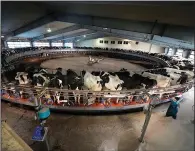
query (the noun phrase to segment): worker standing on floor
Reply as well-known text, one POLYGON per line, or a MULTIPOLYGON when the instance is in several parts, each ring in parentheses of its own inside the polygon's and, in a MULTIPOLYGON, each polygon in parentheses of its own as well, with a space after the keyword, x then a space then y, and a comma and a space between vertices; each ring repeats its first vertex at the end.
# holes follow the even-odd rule
POLYGON ((175 99, 175 97, 172 97, 171 99, 171 103, 166 113, 166 117, 172 116, 173 119, 176 119, 177 118, 178 108, 179 106, 180 108, 179 102, 180 104, 180 101, 175 99))

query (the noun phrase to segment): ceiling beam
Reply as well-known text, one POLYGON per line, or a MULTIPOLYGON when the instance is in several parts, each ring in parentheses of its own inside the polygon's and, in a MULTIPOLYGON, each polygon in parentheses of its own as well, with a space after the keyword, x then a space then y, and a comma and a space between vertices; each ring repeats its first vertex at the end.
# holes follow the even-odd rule
POLYGON ((109 28, 105 28, 94 26, 82 25, 82 28, 93 30, 94 30, 108 34, 111 36, 119 37, 121 38, 125 38, 133 40, 135 40, 139 41, 152 43, 169 47, 181 48, 190 49, 194 49, 194 40, 192 40, 192 42, 180 40, 178 39, 166 37, 162 36, 162 31, 164 35, 164 33, 167 27, 166 25, 162 30, 161 34, 159 35, 148 34, 136 32, 133 32, 125 30, 121 30, 109 28))
POLYGON ((69 32, 80 29, 81 27, 81 25, 75 25, 65 28, 55 31, 51 32, 52 33, 47 33, 33 38, 30 40, 34 41, 43 39, 58 35, 62 35, 61 34, 69 32))
MULTIPOLYGON (((81 15, 64 13, 51 13, 32 22, 14 31, 8 35, 12 37, 28 31, 46 24, 55 21, 60 21, 81 24, 83 29, 86 26, 90 26, 86 29, 94 30, 100 32, 113 34, 126 37, 137 40, 154 43, 171 45, 175 47, 191 49, 194 49, 194 28, 181 26, 171 25, 166 24, 158 23, 158 21, 151 22, 137 21, 122 19, 103 17, 85 15, 81 15), (104 32, 103 28, 108 28, 108 30, 104 32)), ((79 36, 78 33, 66 36, 62 36, 58 38, 50 39, 54 41, 65 39, 77 36, 79 36)), ((45 35, 42 37, 35 37, 38 39, 43 38, 49 35, 45 35)), ((59 34, 59 32, 55 31, 57 32, 52 35, 59 34)), ((88 33, 83 33, 86 34, 88 33)))
POLYGON ((86 30, 88 31, 84 31, 72 34, 65 36, 67 35, 56 38, 50 40, 53 41, 64 40, 73 38, 85 35, 87 35, 92 34, 97 32, 92 30, 86 30))
POLYGON ((133 39, 131 40, 139 40, 144 41, 146 42, 150 40, 152 36, 152 34, 148 34, 136 32, 129 31, 125 30, 121 30, 109 28, 105 28, 94 26, 82 25, 82 28, 93 30, 95 30, 99 32, 106 33, 104 34, 116 35, 114 36, 118 35, 130 37, 133 39))
MULTIPOLYGON (((136 32, 149 33, 151 30, 153 26, 153 24, 152 22, 134 21, 123 19, 112 18, 93 16, 83 15, 73 14, 69 14, 65 13, 67 14, 58 14, 57 16, 57 20, 60 21, 75 23, 92 26, 95 26, 104 28, 108 28, 119 29, 128 30, 136 32)), ((160 27, 161 29, 162 24, 158 24, 158 29, 157 27, 155 31, 157 34, 160 27)))
MULTIPOLYGON (((158 37, 159 44, 161 41, 164 45, 166 42, 163 40, 167 39, 167 44, 167 45, 171 44, 168 38, 172 38, 172 45, 178 47, 182 48, 181 47, 185 48, 194 49, 194 28, 181 26, 158 23, 158 21, 151 22, 137 21, 122 19, 112 18, 93 16, 85 15, 69 14, 65 13, 67 14, 61 14, 57 15, 57 20, 60 21, 75 23, 81 24, 85 27, 87 25, 93 27, 100 28, 94 30, 102 31, 104 27, 105 28, 111 29, 111 33, 115 33, 119 32, 120 34, 124 32, 125 35, 130 34, 129 36, 140 39, 144 39, 149 42, 152 42, 152 40, 155 36, 158 37), (136 34, 136 36, 132 35, 136 34), (125 32, 128 31, 128 33, 125 32), (177 43, 176 45, 174 44, 177 43), (177 44, 180 43, 179 45, 177 44)), ((153 40, 156 42, 158 40, 153 40)), ((91 29, 95 29, 93 28, 88 28, 91 29)))
MULTIPOLYGON (((87 37, 83 37, 83 35, 78 37, 72 38, 71 41, 74 42, 79 42, 93 39, 101 38, 109 35, 106 35, 108 34, 102 33, 97 32, 92 34, 85 36, 87 37)), ((70 39, 66 40, 64 41, 70 41, 68 40, 70 39)))
POLYGON ((33 21, 17 29, 6 35, 6 36, 9 40, 9 37, 13 37, 26 32, 39 27, 54 21, 56 20, 56 16, 55 13, 51 13, 47 15, 39 18, 39 19, 33 21))

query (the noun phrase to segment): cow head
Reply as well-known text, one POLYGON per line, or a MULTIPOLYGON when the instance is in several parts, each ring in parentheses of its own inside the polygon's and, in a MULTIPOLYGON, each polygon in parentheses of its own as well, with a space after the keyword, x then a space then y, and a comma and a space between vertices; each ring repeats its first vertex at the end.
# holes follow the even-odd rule
POLYGON ((84 70, 81 71, 82 76, 84 76, 86 73, 86 71, 84 70))
POLYGON ((48 84, 49 80, 46 76, 43 75, 45 74, 39 73, 36 74, 35 75, 34 73, 32 82, 34 85, 41 86, 46 86, 44 85, 48 84))
POLYGON ((128 70, 124 68, 122 68, 121 70, 120 68, 120 72, 126 72, 128 70))
POLYGON ((103 86, 104 85, 104 81, 99 77, 101 76, 95 76, 96 80, 97 80, 97 84, 103 86))
POLYGON ((63 84, 61 79, 58 79, 56 76, 54 79, 50 80, 49 85, 49 86, 59 88, 63 88, 63 84))
POLYGON ((56 71, 62 72, 62 68, 60 67, 55 69, 58 70, 56 71))
POLYGON ((27 76, 28 74, 29 73, 21 72, 17 72, 16 75, 15 80, 19 80, 21 76, 27 76))
POLYGON ((16 80, 20 81, 19 82, 19 84, 27 84, 29 81, 28 77, 28 73, 24 72, 17 72, 15 79, 16 80))
POLYGON ((102 80, 104 84, 109 82, 109 73, 107 73, 105 72, 104 74, 100 75, 100 77, 102 80))
POLYGON ((41 73, 47 74, 49 72, 45 69, 42 69, 38 72, 41 73))

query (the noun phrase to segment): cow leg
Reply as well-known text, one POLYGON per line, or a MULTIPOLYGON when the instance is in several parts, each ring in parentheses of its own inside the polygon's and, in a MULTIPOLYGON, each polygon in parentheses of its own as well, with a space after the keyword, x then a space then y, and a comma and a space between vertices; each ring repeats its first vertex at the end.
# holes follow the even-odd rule
POLYGON ((80 104, 80 93, 78 96, 78 104, 80 104))
POLYGON ((117 98, 116 101, 117 105, 119 101, 118 102, 119 98, 117 98))
POLYGON ((75 102, 77 102, 77 97, 74 91, 73 93, 75 102))

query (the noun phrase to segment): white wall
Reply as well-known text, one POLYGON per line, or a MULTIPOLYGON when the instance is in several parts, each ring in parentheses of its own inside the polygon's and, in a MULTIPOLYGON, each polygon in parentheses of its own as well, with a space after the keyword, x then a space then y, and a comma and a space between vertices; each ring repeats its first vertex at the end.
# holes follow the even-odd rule
POLYGON ((163 53, 165 52, 165 48, 155 45, 151 45, 150 43, 140 42, 137 44, 136 45, 136 41, 129 40, 127 39, 123 39, 112 37, 103 37, 105 38, 101 38, 89 40, 79 42, 76 42, 74 46, 83 47, 93 47, 110 48, 114 48, 125 49, 140 50, 153 53, 163 53), (127 41, 130 43, 126 44, 118 44, 118 41, 127 41), (107 40, 108 40, 108 44, 105 44, 104 41, 107 40), (111 44, 111 41, 115 41, 115 44, 111 44), (103 42, 104 43, 100 43, 100 40, 103 40, 103 42))
POLYGON ((101 38, 89 40, 85 41, 79 42, 76 43, 76 46, 85 47, 83 46, 88 47, 97 47, 108 48, 112 48, 127 49, 131 49, 131 45, 129 44, 118 44, 118 41, 129 41, 129 42, 131 41, 126 39, 122 39, 111 37, 103 37, 105 38, 101 38), (104 41, 107 40, 108 40, 108 44, 105 44, 104 41), (115 41, 115 44, 111 44, 111 41, 115 41), (100 43, 100 40, 103 40, 103 42, 104 43, 100 43))
POLYGON ((152 45, 150 52, 153 53, 165 53, 165 48, 157 45, 152 45))

